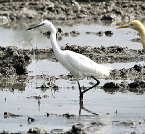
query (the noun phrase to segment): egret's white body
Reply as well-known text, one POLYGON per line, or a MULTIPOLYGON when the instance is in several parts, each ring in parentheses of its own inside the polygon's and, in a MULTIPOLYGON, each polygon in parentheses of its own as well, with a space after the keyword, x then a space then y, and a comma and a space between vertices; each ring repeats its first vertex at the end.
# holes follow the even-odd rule
MULTIPOLYGON (((56 39, 56 35, 57 31, 53 24, 49 21, 48 20, 43 20, 38 26, 32 27, 35 28, 41 26, 43 26, 47 28, 51 31, 50 39, 54 54, 57 59, 65 68, 71 72, 71 73, 76 79, 78 83, 79 84, 79 78, 80 79, 82 79, 87 76, 90 77, 88 76, 98 79, 97 78, 99 74, 100 75, 109 76, 110 70, 110 68, 96 63, 87 57, 81 54, 73 52, 74 51, 65 50, 61 50, 57 43, 56 39)), ((33 28, 29 28, 28 30, 32 29, 33 28)), ((89 90, 86 90, 86 91, 82 93, 84 93, 89 90)), ((97 81, 97 86, 99 82, 97 81)), ((79 86, 79 90, 80 88, 80 84, 79 86)), ((81 94, 81 89, 80 92, 81 94)), ((94 87, 93 85, 92 87, 94 87)), ((89 89, 91 89, 90 87, 89 89)))
MULTIPOLYGON (((105 67, 99 64, 97 64, 93 61, 87 57, 81 54, 77 53, 67 50, 64 51, 60 50, 55 50, 54 53, 58 61, 72 73, 77 80, 85 78, 87 76, 95 76, 93 77, 98 78, 98 75, 104 75, 109 76, 109 72, 108 68, 105 67), (60 51, 59 53, 57 52, 60 51)), ((53 49, 54 51, 54 48, 53 49)))
POLYGON ((78 53, 73 52, 68 50, 64 51, 63 51, 62 55, 64 56, 60 57, 57 57, 57 54, 55 54, 59 62, 69 70, 74 76, 77 80, 82 79, 87 76, 95 76, 93 77, 98 78, 98 75, 104 75, 109 76, 109 72, 108 68, 105 68, 104 66, 97 64, 93 61, 87 57, 78 53))

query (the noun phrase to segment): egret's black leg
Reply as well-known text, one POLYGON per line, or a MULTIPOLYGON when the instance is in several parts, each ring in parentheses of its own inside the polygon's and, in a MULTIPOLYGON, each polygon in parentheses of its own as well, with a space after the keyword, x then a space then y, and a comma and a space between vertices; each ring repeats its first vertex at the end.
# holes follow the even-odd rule
POLYGON ((81 87, 79 81, 77 81, 79 89, 80 95, 80 100, 83 100, 83 92, 81 91, 81 87))
POLYGON ((82 92, 81 87, 79 81, 77 81, 79 89, 80 95, 80 100, 83 100, 83 94, 93 88, 97 86, 98 84, 99 86, 100 81, 95 78, 92 76, 91 77, 98 82, 95 84, 91 87, 90 87, 87 89, 83 91, 82 92))
POLYGON ((91 76, 93 79, 97 81, 97 83, 91 87, 81 92, 83 93, 83 94, 93 88, 97 86, 98 84, 99 86, 100 81, 95 78, 92 76, 91 76))
POLYGON ((80 106, 79 111, 79 115, 81 115, 81 112, 84 107, 83 102, 84 101, 80 99, 80 106))

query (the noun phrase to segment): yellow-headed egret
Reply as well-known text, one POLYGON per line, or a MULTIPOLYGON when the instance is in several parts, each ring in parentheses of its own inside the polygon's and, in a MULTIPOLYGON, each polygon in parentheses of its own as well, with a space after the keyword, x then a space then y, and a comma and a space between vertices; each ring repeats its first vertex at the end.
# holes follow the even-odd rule
POLYGON ((143 47, 145 51, 145 28, 143 24, 138 20, 134 20, 128 23, 117 27, 117 29, 124 28, 131 28, 139 32, 139 33, 141 37, 141 42, 143 46, 143 47))

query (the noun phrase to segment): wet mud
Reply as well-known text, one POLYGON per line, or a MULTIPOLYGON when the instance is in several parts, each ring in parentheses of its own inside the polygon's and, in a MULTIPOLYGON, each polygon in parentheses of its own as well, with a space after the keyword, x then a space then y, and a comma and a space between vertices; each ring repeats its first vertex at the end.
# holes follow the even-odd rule
POLYGON ((51 0, 47 1, 46 0, 38 1, 31 1, 27 0, 26 2, 21 0, 12 0, 14 1, 8 0, 2 0, 0 5, 0 11, 1 9, 0 17, 2 24, 7 24, 11 22, 22 21, 33 22, 31 21, 43 19, 54 20, 60 20, 61 24, 64 20, 69 20, 78 21, 78 20, 82 21, 82 19, 86 20, 95 21, 109 21, 110 23, 114 22, 118 22, 122 20, 127 21, 133 18, 134 19, 139 19, 143 18, 143 14, 145 9, 144 1, 143 0, 139 1, 138 0, 130 1, 118 1, 120 0, 115 1, 111 0, 111 1, 100 0, 98 1, 82 0, 74 1, 70 0, 66 2, 66 1, 62 0, 58 1, 51 0))

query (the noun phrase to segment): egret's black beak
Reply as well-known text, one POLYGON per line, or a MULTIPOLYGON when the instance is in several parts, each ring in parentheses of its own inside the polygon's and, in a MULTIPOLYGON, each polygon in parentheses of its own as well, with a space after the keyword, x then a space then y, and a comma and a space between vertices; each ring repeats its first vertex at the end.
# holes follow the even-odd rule
POLYGON ((37 28, 44 25, 45 24, 39 24, 39 25, 32 27, 31 27, 26 30, 30 30, 36 28, 37 28))

